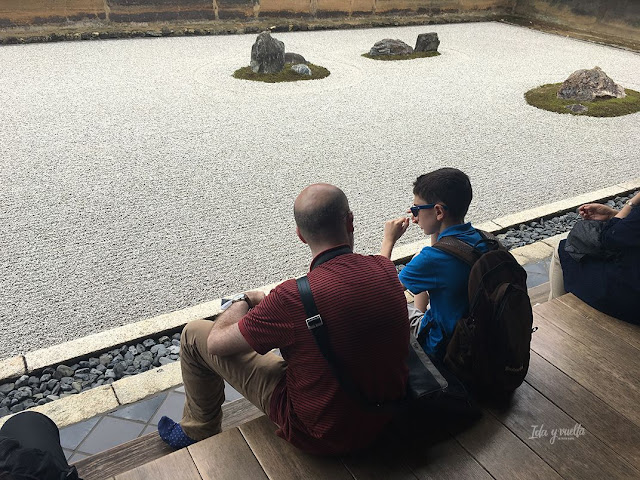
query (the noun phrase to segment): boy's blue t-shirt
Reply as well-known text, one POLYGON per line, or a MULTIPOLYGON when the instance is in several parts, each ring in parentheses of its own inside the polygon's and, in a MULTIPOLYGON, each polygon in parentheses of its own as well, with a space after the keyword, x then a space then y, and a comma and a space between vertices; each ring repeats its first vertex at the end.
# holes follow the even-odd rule
MULTIPOLYGON (((426 312, 422 320, 420 329, 424 328, 428 323, 434 322, 423 347, 426 352, 442 360, 446 351, 446 344, 452 335, 458 320, 468 313, 468 281, 470 268, 466 263, 446 252, 427 246, 402 269, 399 275, 400 281, 414 295, 428 290, 430 297, 430 308, 426 312)), ((468 223, 451 226, 444 230, 438 237, 453 236, 471 245, 475 245, 482 238, 475 228, 468 223)), ((477 247, 484 252, 487 248, 484 244, 477 247)))

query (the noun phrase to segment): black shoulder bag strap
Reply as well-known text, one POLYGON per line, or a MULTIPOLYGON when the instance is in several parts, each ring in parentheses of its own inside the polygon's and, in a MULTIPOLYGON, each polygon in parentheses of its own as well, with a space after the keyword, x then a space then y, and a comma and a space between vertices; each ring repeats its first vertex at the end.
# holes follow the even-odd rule
POLYGON ((333 350, 329 340, 328 330, 322 319, 318 311, 314 300, 312 294, 307 276, 304 276, 296 280, 298 288, 307 317, 306 322, 308 328, 313 335, 320 351, 327 362, 341 387, 350 395, 354 398, 359 400, 363 405, 374 408, 378 408, 382 406, 380 403, 369 401, 357 387, 341 366, 333 350))

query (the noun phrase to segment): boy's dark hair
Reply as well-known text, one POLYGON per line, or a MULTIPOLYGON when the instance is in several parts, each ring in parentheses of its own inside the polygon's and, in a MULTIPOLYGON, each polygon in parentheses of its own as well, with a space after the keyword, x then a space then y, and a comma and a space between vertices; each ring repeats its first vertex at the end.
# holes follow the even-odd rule
POLYGON ((448 211, 452 218, 456 221, 462 222, 468 210, 472 197, 472 189, 469 177, 461 171, 455 168, 446 167, 419 176, 414 183, 413 194, 422 198, 428 203, 442 203, 448 207, 448 211))

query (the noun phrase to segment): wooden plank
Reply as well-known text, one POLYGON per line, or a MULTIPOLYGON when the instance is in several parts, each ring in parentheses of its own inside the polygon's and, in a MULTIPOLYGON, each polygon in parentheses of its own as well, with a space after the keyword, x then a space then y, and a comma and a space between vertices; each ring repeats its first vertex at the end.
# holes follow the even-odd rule
POLYGON ((244 398, 236 400, 222 406, 223 413, 222 428, 223 431, 234 428, 244 423, 264 415, 264 413, 249 401, 244 398))
POLYGON ((520 439, 495 418, 491 413, 485 410, 481 419, 470 428, 456 435, 456 439, 489 473, 494 479, 562 479, 559 475, 542 459, 534 452, 520 439))
POLYGON ((384 480, 388 479, 401 480, 418 480, 417 476, 413 474, 406 461, 407 457, 407 450, 412 447, 411 432, 405 429, 405 423, 398 422, 397 429, 391 429, 371 447, 364 451, 345 456, 341 459, 355 480, 384 480), (398 433, 398 429, 403 429, 402 435, 398 433))
POLYGON ((631 466, 612 449, 600 440, 590 430, 577 428, 578 422, 552 403, 527 383, 523 383, 514 393, 511 405, 504 411, 492 409, 492 413, 506 426, 564 478, 588 479, 639 478, 640 473, 631 466), (562 434, 559 429, 573 429, 577 434, 562 434), (540 429, 539 435, 534 435, 534 428, 540 429))
POLYGON ((596 354, 589 348, 562 330, 538 315, 534 308, 534 325, 541 327, 532 336, 531 348, 534 351, 634 423, 640 426, 640 411, 637 407, 640 403, 640 387, 618 368, 610 363, 608 359, 596 354))
POLYGON ((194 463, 187 449, 182 449, 129 471, 115 476, 115 480, 146 480, 150 479, 157 480, 173 480, 177 479, 186 480, 202 480, 194 463))
POLYGON ((341 479, 353 480, 352 476, 339 459, 332 457, 320 457, 307 454, 299 450, 284 440, 275 435, 276 427, 267 417, 265 416, 239 426, 240 430, 266 474, 271 480, 327 479, 337 480, 341 479))
POLYGON ((618 336, 601 327, 598 322, 589 319, 572 308, 556 299, 546 303, 536 306, 536 314, 545 318, 585 345, 592 351, 607 359, 625 373, 635 384, 640 384, 640 352, 618 336))
POLYGON ((635 468, 640 471, 640 428, 631 422, 593 394, 538 355, 532 351, 530 366, 526 381, 543 395, 581 424, 598 438, 608 445, 635 468))
MULTIPOLYGON (((169 447, 159 436, 156 431, 82 460, 75 464, 81 478, 85 480, 99 480, 122 473, 173 452, 173 448, 169 447)), ((223 419, 222 426, 223 430, 232 429, 240 424, 263 415, 261 411, 247 400, 242 398, 223 405, 223 419)))
POLYGON ((549 282, 547 282, 532 288, 528 289, 528 293, 532 305, 542 304, 548 301, 550 290, 550 286, 549 282))
POLYGON ((80 477, 85 480, 101 480, 107 477, 115 476, 156 459, 172 453, 174 450, 161 439, 156 431, 135 439, 131 441, 82 460, 75 464, 80 477))
POLYGON ((572 294, 568 294, 556 299, 560 302, 575 310, 589 320, 594 321, 603 328, 616 335, 623 340, 636 348, 640 350, 640 325, 636 325, 616 319, 610 316, 598 311, 582 301, 572 294))
POLYGON ((492 478, 486 471, 459 443, 441 428, 429 430, 425 427, 424 436, 428 440, 424 443, 418 442, 413 442, 413 449, 408 450, 411 454, 408 463, 415 475, 422 480, 432 479, 481 480, 487 480, 492 478), (426 443, 428 447, 424 448, 426 443))
POLYGON ((234 480, 238 479, 267 480, 267 477, 239 430, 236 428, 223 432, 191 446, 187 448, 203 480, 234 480))

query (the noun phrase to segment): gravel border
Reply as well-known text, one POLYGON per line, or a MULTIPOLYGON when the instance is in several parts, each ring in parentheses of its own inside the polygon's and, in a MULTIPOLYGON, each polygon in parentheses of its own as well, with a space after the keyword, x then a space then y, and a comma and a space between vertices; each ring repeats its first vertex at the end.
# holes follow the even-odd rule
POLYGON ((114 381, 139 374, 177 361, 179 357, 181 333, 163 334, 153 338, 148 338, 135 343, 125 344, 100 354, 96 353, 70 365, 62 364, 51 366, 27 375, 23 375, 14 381, 0 384, 0 418, 11 414, 42 405, 104 385, 111 385, 114 381))

